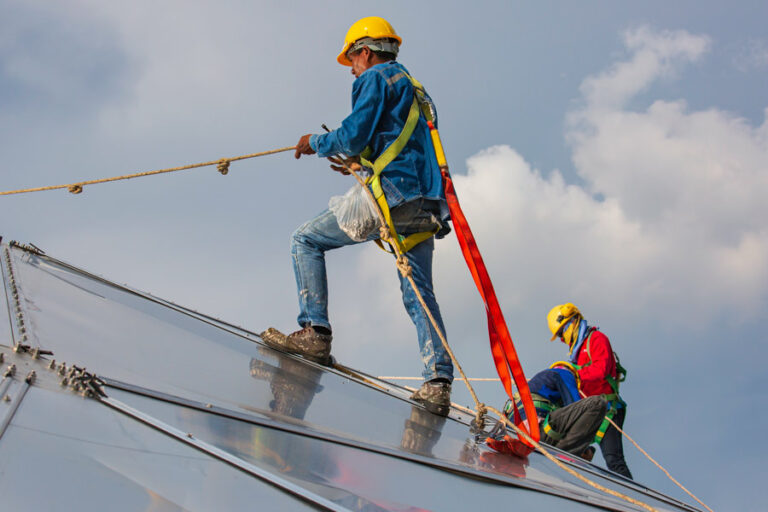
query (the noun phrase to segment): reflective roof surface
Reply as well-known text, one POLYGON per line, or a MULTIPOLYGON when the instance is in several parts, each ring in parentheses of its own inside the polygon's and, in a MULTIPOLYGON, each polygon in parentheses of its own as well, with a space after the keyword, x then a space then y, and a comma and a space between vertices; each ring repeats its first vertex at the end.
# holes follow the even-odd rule
MULTIPOLYGON (((101 278, 33 250, 3 244, 0 255, 7 319, 0 335, 4 377, 0 383, 0 427, 0 505, 3 509, 28 510, 95 510, 243 510, 258 505, 269 510, 311 508, 366 511, 473 510, 478 507, 524 506, 544 510, 638 510, 642 508, 601 492, 572 477, 537 452, 523 459, 490 451, 469 428, 470 416, 455 409, 448 418, 437 417, 409 400, 407 390, 344 367, 326 368, 265 347, 256 334, 101 278), (13 363, 16 373, 5 371, 13 363)), ((551 449, 571 467, 599 483, 662 510, 698 510, 564 453, 551 449)))

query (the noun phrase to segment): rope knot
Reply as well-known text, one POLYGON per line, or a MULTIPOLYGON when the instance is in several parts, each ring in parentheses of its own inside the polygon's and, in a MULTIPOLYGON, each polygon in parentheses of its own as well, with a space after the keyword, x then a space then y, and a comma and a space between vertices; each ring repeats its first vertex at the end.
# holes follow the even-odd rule
POLYGON ((412 268, 410 265, 408 259, 404 255, 400 255, 396 261, 396 265, 398 269, 403 277, 408 277, 412 275, 412 268))
POLYGON ((69 185, 68 190, 70 193, 75 194, 79 194, 83 192, 83 188, 82 185, 76 184, 72 184, 74 185, 69 185))
POLYGON ((230 161, 226 159, 222 159, 218 164, 217 167, 217 171, 223 175, 227 175, 229 171, 230 161))
POLYGON ((475 420, 475 426, 482 431, 485 427, 485 417, 488 411, 486 405, 483 403, 478 403, 477 408, 475 420))
POLYGON ((379 237, 380 239, 385 242, 389 242, 390 240, 390 234, 389 229, 386 225, 382 225, 380 226, 379 237))

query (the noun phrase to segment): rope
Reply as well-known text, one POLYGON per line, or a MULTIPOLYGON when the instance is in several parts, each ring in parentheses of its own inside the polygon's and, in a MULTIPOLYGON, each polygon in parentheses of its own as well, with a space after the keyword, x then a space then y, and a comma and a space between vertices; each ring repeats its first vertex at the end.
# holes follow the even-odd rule
POLYGON ((396 257, 396 264, 403 277, 407 278, 417 297, 421 305, 438 335, 445 349, 464 381, 475 403, 477 409, 481 409, 482 404, 479 400, 473 388, 469 382, 460 364, 456 358, 446 339, 444 334, 438 325, 432 313, 426 304, 412 276, 412 270, 407 259, 400 251, 398 244, 391 242, 390 234, 386 221, 380 208, 371 191, 364 181, 355 170, 350 167, 343 159, 341 159, 342 165, 358 182, 366 193, 372 204, 375 205, 375 209, 380 222, 380 237, 384 242, 389 242, 392 247, 396 257))
MULTIPOLYGON (((630 436, 611 419, 606 417, 609 423, 623 436, 628 440, 647 458, 663 472, 665 473, 668 478, 691 497, 710 512, 715 512, 676 479, 659 463, 630 436)), ((383 380, 421 380, 421 377, 384 376, 376 377, 383 380)), ((493 381, 497 382, 501 379, 495 378, 469 378, 470 381, 493 381)), ((475 414, 475 411, 470 410, 457 404, 451 404, 457 408, 463 410, 468 413, 475 414)), ((405 388, 413 390, 414 389, 404 385, 405 388)), ((580 392, 583 398, 586 398, 583 392, 580 392)), ((453 380, 464 380, 462 377, 453 380)))
POLYGON ((59 185, 23 189, 0 192, 0 196, 7 195, 35 192, 66 188, 70 193, 77 194, 83 193, 83 186, 148 176, 185 170, 215 165, 217 165, 217 169, 222 175, 226 175, 229 170, 229 165, 231 162, 253 158, 294 150, 296 146, 292 146, 228 158, 223 158, 206 162, 192 164, 188 165, 156 170, 123 175, 112 177, 59 185))
MULTIPOLYGON (((607 415, 605 418, 621 435, 625 437, 642 453, 655 465, 662 471, 664 472, 669 479, 690 496, 710 512, 714 512, 714 511, 693 494, 679 482, 662 466, 653 458, 621 428, 610 418, 607 415)), ((582 390, 578 390, 583 399, 588 397, 582 390)))
MULTIPOLYGON (((487 406, 479 400, 469 380, 484 381, 495 381, 499 379, 468 379, 461 366, 423 298, 412 276, 412 270, 407 259, 400 251, 397 244, 390 243, 395 253, 397 267, 403 277, 407 278, 446 351, 461 376, 460 380, 465 383, 475 403, 475 421, 478 428, 483 428, 487 412, 491 411, 522 437, 558 466, 573 476, 593 487, 642 507, 652 512, 657 509, 618 492, 600 485, 566 466, 552 455, 526 433, 508 420, 506 416, 494 408, 487 406)), ((0 192, 0 196, 60 189, 66 188, 71 194, 82 194, 84 186, 149 176, 216 165, 217 171, 223 175, 228 174, 231 162, 254 158, 294 150, 296 146, 292 146, 255 153, 181 166, 59 185, 22 189, 0 192)), ((370 190, 354 169, 342 161, 343 167, 353 175, 367 193, 371 202, 375 205, 380 222, 380 238, 386 242, 390 242, 390 234, 382 213, 370 190)), ((708 510, 713 511, 686 489, 618 427, 613 421, 609 420, 612 424, 655 464, 666 473, 668 477, 708 510)), ((382 377, 394 379, 409 379, 406 377, 382 377)))
POLYGON ((411 275, 410 268, 405 257, 400 251, 398 245, 390 242, 390 234, 388 229, 382 229, 387 225, 382 212, 373 196, 372 192, 355 170, 351 167, 341 158, 342 165, 358 182, 366 192, 370 201, 374 205, 382 227, 380 231, 381 239, 391 245, 396 257, 396 264, 402 275, 408 279, 422 307, 439 337, 445 349, 462 378, 475 403, 475 410, 471 411, 475 416, 475 423, 478 428, 484 428, 484 418, 488 411, 492 412, 514 430, 517 434, 528 442, 559 467, 576 478, 601 491, 639 506, 651 512, 659 511, 647 504, 619 492, 603 486, 591 480, 565 465, 545 449, 541 444, 534 440, 525 432, 514 424, 502 413, 493 407, 487 406, 479 400, 455 355, 449 345, 445 336, 425 302, 411 275))
MULTIPOLYGON (((413 381, 423 380, 423 377, 417 377, 395 376, 378 376, 375 378, 382 380, 415 380, 413 381)), ((469 381, 482 382, 498 382, 501 380, 498 378, 468 378, 469 381)), ((455 378, 454 381, 464 381, 464 378, 455 378)))
POLYGON ((560 468, 583 482, 593 487, 610 495, 614 496, 641 507, 650 512, 660 512, 656 508, 617 491, 603 486, 593 481, 567 466, 554 456, 539 443, 531 438, 526 432, 515 425, 503 413, 492 407, 488 407, 488 410, 492 412, 500 418, 506 425, 510 427, 521 437, 531 444, 548 459, 554 463, 560 468))
POLYGON ((670 473, 653 458, 636 442, 624 431, 611 419, 606 417, 610 424, 620 432, 622 436, 626 437, 631 443, 655 465, 668 476, 667 477, 685 492, 710 512, 714 512, 713 510, 692 493, 672 476, 670 473))
MULTIPOLYGON (((519 435, 522 433, 525 438, 533 443, 535 448, 560 468, 591 486, 597 489, 630 502, 638 505, 650 511, 654 511, 658 512, 658 510, 644 503, 600 485, 569 468, 555 457, 547 450, 537 442, 533 441, 528 434, 520 429, 503 414, 499 411, 492 407, 487 407, 487 410, 497 415, 506 425, 511 426, 514 431, 519 435)), ((452 402, 451 406, 468 414, 476 414, 476 411, 452 402)), ((409 386, 402 386, 409 391, 416 391, 416 389, 409 386)))

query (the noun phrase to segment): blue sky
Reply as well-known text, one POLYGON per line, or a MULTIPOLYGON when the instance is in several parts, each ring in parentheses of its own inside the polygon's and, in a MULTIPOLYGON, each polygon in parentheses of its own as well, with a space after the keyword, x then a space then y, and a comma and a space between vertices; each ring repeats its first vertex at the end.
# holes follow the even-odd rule
MULTIPOLYGON (((437 104, 445 146, 460 198, 483 251, 526 372, 531 374, 566 355, 565 346, 548 342, 545 314, 552 305, 571 300, 609 336, 629 374, 622 391, 630 405, 626 430, 714 509, 764 510, 768 503, 758 487, 764 479, 766 412, 763 327, 768 316, 768 123, 768 39, 766 2, 442 2, 439 6, 408 2, 338 4, 257 2, 130 2, 0 0, 0 147, 3 190, 60 183, 179 165, 293 145, 301 134, 337 125, 348 111, 352 75, 334 61, 348 26, 363 15, 388 17, 404 40, 400 59, 427 88, 437 104)), ((352 185, 316 158, 296 160, 287 154, 235 163, 225 178, 212 168, 87 188, 79 197, 60 191, 0 198, 0 235, 35 243, 54 255, 105 276, 258 331, 270 325, 292 330, 297 310, 288 246, 291 231, 352 185)), ((335 356, 342 362, 377 375, 419 375, 415 332, 403 310, 393 263, 373 246, 339 250, 328 257, 335 356)), ((434 283, 452 345, 470 376, 493 376, 482 308, 453 236, 437 244, 434 283)), ((677 496, 682 494, 630 446, 625 449, 636 480, 677 496)), ((502 404, 501 385, 482 384, 477 387, 484 402, 502 404)), ((469 405, 468 394, 456 386, 455 400, 469 405)))

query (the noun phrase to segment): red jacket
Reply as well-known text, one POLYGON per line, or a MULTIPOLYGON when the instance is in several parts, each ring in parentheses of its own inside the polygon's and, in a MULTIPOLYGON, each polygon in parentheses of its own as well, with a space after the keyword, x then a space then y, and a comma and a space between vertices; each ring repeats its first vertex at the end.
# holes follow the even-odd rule
POLYGON ((586 396, 590 396, 604 394, 608 395, 614 392, 607 380, 606 376, 617 378, 617 373, 615 361, 609 339, 599 331, 595 330, 591 332, 591 338, 585 340, 580 349, 576 364, 580 366, 589 365, 578 371, 582 382, 581 389, 586 396))

